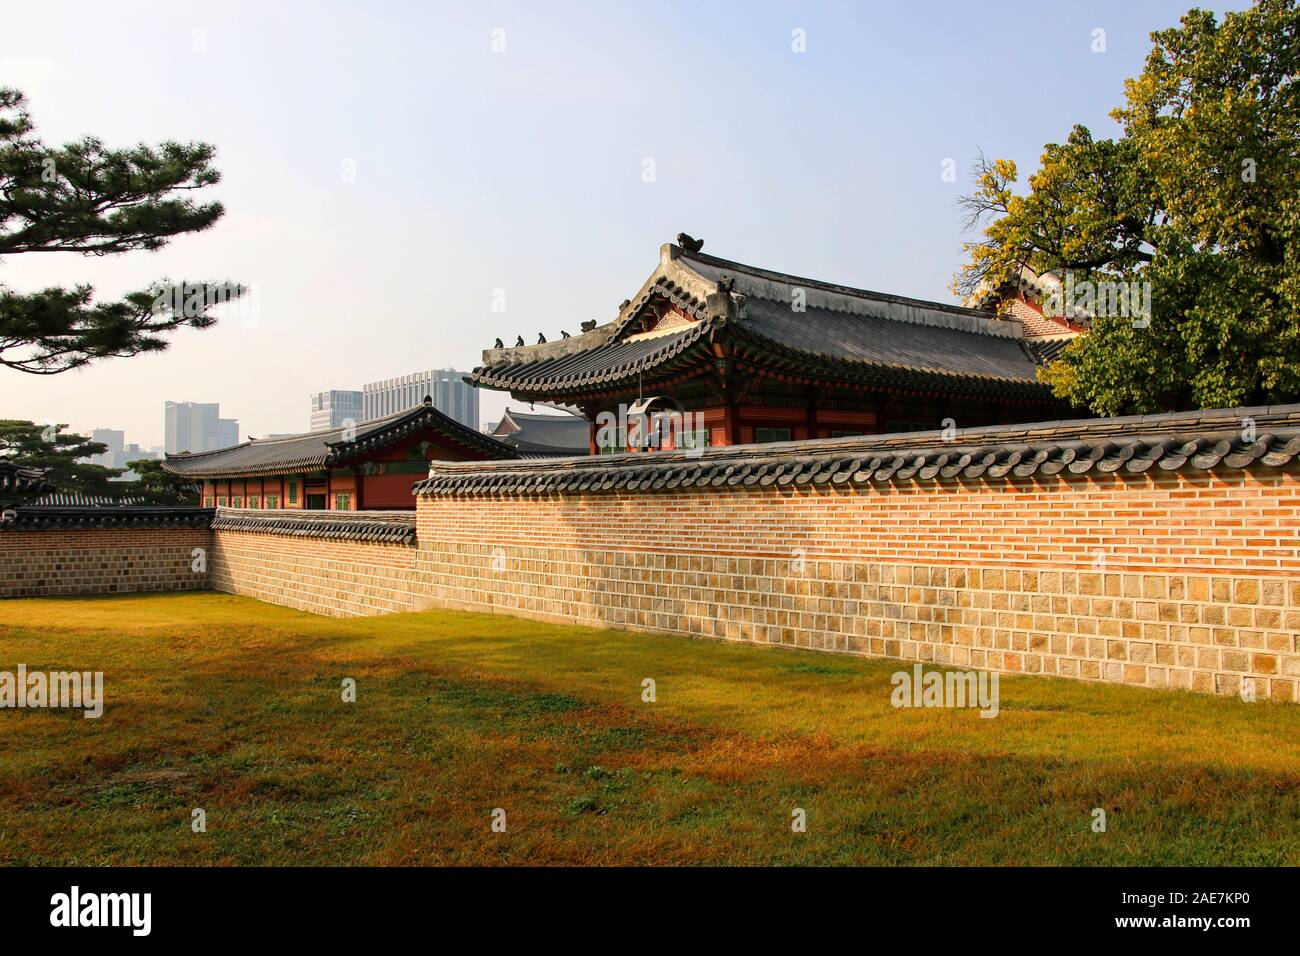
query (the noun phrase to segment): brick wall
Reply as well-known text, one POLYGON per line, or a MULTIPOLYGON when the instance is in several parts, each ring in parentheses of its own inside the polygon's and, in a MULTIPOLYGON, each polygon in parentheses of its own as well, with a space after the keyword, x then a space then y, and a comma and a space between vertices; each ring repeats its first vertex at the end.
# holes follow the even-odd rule
POLYGON ((208 587, 207 571, 194 570, 194 548, 208 548, 212 537, 206 528, 118 528, 5 531, 0 534, 0 597, 29 597, 82 594, 201 589, 208 587))
POLYGON ((332 616, 357 616, 413 610, 412 582, 416 550, 414 545, 311 537, 297 537, 215 530, 210 585, 217 590, 332 616))
POLYGON ((325 614, 347 616, 441 607, 510 613, 551 621, 646 629, 980 668, 1232 694, 1249 686, 1261 697, 1296 701, 1300 690, 1300 407, 978 429, 960 445, 938 433, 546 462, 446 463, 418 487, 418 513, 218 511, 212 516, 125 509, 113 521, 210 521, 211 527, 46 528, 48 522, 101 522, 102 513, 19 512, 0 532, 0 597, 208 587, 325 614), (191 570, 193 548, 207 547, 207 575, 191 570), (1225 432, 1224 419, 1249 426, 1225 432))
POLYGON ((505 612, 548 620, 657 630, 973 667, 1237 694, 1244 678, 1254 679, 1257 696, 1294 700, 1300 675, 1300 548, 1300 481, 1293 470, 1263 470, 1191 471, 903 484, 805 484, 620 492, 603 491, 523 494, 425 493, 418 504, 419 589, 434 606, 505 612))

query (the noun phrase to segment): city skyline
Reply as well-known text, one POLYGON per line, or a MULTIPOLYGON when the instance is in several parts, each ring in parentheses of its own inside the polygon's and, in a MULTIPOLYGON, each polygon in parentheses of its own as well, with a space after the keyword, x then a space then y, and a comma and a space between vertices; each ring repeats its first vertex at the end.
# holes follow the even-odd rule
POLYGON ((94 428, 90 435, 91 440, 106 445, 106 452, 89 457, 88 462, 111 468, 124 469, 124 473, 114 480, 128 481, 137 479, 138 475, 127 467, 129 462, 141 460, 156 460, 163 457, 164 451, 161 446, 145 447, 136 442, 127 442, 125 430, 109 428, 94 428))
POLYGON ((164 404, 164 449, 167 454, 198 453, 239 444, 240 426, 238 419, 221 418, 219 403, 180 402, 168 400, 164 404))

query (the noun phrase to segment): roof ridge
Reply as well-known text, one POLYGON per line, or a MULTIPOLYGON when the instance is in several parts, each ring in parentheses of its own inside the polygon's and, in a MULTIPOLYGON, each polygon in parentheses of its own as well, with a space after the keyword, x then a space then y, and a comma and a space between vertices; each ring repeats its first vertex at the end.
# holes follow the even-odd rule
POLYGON ((676 258, 680 260, 696 260, 720 268, 727 268, 775 280, 785 280, 798 287, 820 288, 857 298, 880 300, 940 309, 963 315, 986 319, 991 318, 989 313, 957 304, 866 289, 823 280, 812 279, 750 265, 700 252, 690 252, 679 249, 676 258))
POLYGON ((1034 423, 973 429, 946 440, 937 432, 722 447, 697 451, 673 451, 503 463, 444 463, 431 470, 430 478, 416 484, 415 493, 436 495, 553 494, 616 491, 652 491, 694 487, 851 484, 856 486, 911 481, 1045 478, 1197 470, 1293 467, 1300 458, 1300 405, 1292 405, 1034 423), (1256 421, 1254 436, 1228 424, 1248 418, 1256 421))
MULTIPOLYGON (((1300 430, 1300 403, 1287 405, 1211 409, 1102 418, 1085 418, 985 426, 958 430, 954 438, 945 438, 945 430, 868 435, 759 444, 716 446, 690 452, 674 451, 629 453, 604 456, 579 456, 568 460, 576 467, 595 465, 610 467, 655 461, 681 466, 700 465, 737 459, 789 455, 826 456, 844 453, 886 451, 927 446, 958 451, 983 443, 1049 441, 1055 438, 1068 441, 1087 438, 1104 439, 1154 435, 1173 426, 1182 426, 1181 431, 1205 434, 1229 421, 1253 420, 1256 433, 1262 435, 1276 425, 1300 430)), ((503 474, 528 468, 525 460, 488 462, 438 462, 437 469, 444 473, 480 471, 503 474)))
MULTIPOLYGON (((261 444, 295 440, 317 435, 323 435, 327 433, 344 431, 349 426, 334 426, 329 428, 312 430, 306 432, 289 434, 257 439, 250 439, 249 443, 254 442, 261 444)), ((426 407, 422 402, 388 414, 370 419, 355 421, 352 427, 360 428, 391 419, 399 418, 415 410, 426 407)))
POLYGON ((1018 339, 1024 336, 1024 324, 1016 317, 1006 318, 956 305, 847 286, 780 273, 699 253, 685 252, 670 244, 665 252, 675 267, 710 292, 720 279, 700 270, 714 270, 735 280, 734 293, 778 305, 793 303, 796 288, 804 292, 802 304, 805 309, 817 309, 852 315, 864 315, 897 323, 952 329, 989 337, 1018 339))

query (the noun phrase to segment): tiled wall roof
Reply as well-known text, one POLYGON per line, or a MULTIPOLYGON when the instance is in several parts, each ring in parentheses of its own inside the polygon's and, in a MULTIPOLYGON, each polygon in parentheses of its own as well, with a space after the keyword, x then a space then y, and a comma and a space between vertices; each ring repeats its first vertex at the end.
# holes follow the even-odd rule
POLYGON ((1290 405, 988 427, 955 432, 931 432, 713 448, 697 452, 677 451, 543 461, 436 464, 431 477, 415 485, 417 494, 453 495, 573 493, 710 487, 902 482, 963 478, 993 480, 1040 475, 1108 473, 1289 466, 1300 453, 1300 405, 1290 405))

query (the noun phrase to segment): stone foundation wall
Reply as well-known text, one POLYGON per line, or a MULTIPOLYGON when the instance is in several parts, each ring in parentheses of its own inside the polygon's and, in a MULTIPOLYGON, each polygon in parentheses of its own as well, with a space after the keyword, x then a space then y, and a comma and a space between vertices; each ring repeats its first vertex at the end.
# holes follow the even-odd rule
POLYGON ((1300 481, 1292 470, 1240 471, 1038 477, 994 482, 940 481, 906 485, 817 484, 695 488, 675 491, 512 494, 424 494, 420 499, 418 589, 434 606, 518 614, 543 620, 656 630, 981 668, 1235 694, 1251 679, 1257 696, 1294 701, 1300 679, 1300 481))
POLYGON ((195 549, 209 548, 212 534, 205 528, 142 528, 120 527, 71 530, 12 531, 0 533, 0 597, 32 597, 65 595, 201 589, 208 587, 208 575, 201 560, 196 564, 195 549))
POLYGON ((410 543, 221 530, 219 525, 213 532, 210 572, 212 589, 327 615, 343 617, 410 611, 414 606, 414 576, 416 548, 410 543))

